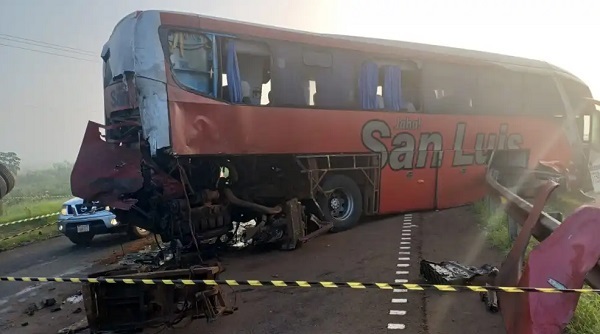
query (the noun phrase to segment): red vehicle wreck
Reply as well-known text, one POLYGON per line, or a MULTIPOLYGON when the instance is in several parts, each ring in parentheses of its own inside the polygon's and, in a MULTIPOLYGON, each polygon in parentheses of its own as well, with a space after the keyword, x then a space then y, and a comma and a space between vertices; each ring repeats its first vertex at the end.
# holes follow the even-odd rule
POLYGON ((257 225, 246 233, 256 243, 276 243, 289 250, 314 231, 327 231, 333 223, 332 232, 353 228, 362 216, 455 207, 475 201, 486 194, 485 171, 489 150, 514 150, 530 169, 542 161, 551 161, 562 166, 576 166, 577 184, 590 184, 588 165, 593 146, 599 143, 598 121, 588 86, 570 73, 540 61, 465 50, 367 38, 314 34, 182 13, 147 11, 132 13, 118 23, 102 52, 104 67, 105 126, 90 121, 71 178, 73 195, 90 200, 97 200, 115 207, 118 218, 160 235, 164 241, 179 240, 184 248, 195 249, 200 242, 232 240, 235 222, 255 221, 257 225))

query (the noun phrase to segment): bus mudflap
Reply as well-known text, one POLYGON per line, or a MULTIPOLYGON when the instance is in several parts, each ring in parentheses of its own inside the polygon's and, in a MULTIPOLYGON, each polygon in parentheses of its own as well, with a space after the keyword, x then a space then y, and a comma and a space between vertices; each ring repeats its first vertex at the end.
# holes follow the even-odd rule
POLYGON ((102 139, 101 129, 108 128, 89 120, 78 155, 71 174, 71 189, 73 195, 88 200, 94 200, 117 209, 128 210, 137 202, 133 199, 123 199, 124 195, 134 193, 143 187, 143 177, 141 171, 142 155, 139 149, 128 147, 120 143, 111 143, 102 139))

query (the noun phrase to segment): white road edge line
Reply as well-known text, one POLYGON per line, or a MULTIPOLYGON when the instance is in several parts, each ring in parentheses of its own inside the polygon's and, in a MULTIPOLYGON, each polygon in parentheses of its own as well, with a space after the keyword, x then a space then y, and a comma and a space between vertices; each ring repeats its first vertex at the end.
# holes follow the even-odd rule
MULTIPOLYGON (((408 214, 404 216, 404 221, 403 225, 402 230, 401 240, 408 240, 406 241, 401 241, 400 245, 410 245, 411 236, 410 232, 410 228, 413 226, 412 221, 412 214, 408 214)), ((407 325, 399 323, 388 323, 388 329, 405 329, 407 325)), ((405 304, 409 301, 405 298, 393 298, 391 303, 398 304, 405 304)), ((407 312, 403 310, 390 310, 389 313, 391 315, 397 315, 401 316, 406 315, 407 312)), ((393 289, 393 293, 404 293, 408 291, 407 289, 393 289)), ((408 283, 408 279, 395 279, 395 283, 408 283)), ((405 268, 410 266, 410 264, 404 263, 398 263, 397 267, 405 268)), ((396 275, 407 275, 410 271, 396 271, 396 275)), ((401 261, 410 261, 410 257, 399 257, 398 260, 401 261)), ((410 251, 401 251, 397 254, 402 255, 410 255, 410 251)), ((411 246, 400 246, 400 250, 409 250, 411 246)))
POLYGON ((396 303, 403 303, 401 304, 407 303, 407 299, 403 298, 394 298, 393 300, 392 298, 392 303, 398 304, 396 303))

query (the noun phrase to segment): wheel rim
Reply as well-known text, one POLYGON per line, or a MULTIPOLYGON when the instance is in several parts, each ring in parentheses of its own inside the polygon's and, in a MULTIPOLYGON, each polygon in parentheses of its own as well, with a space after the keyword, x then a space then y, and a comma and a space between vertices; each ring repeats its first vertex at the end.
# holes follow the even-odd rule
POLYGON ((136 231, 140 234, 143 235, 148 234, 148 231, 144 229, 139 227, 135 227, 136 231))
POLYGON ((352 213, 354 209, 354 198, 343 189, 338 188, 333 190, 330 195, 328 201, 328 205, 331 216, 335 219, 342 221, 348 218, 352 213))

